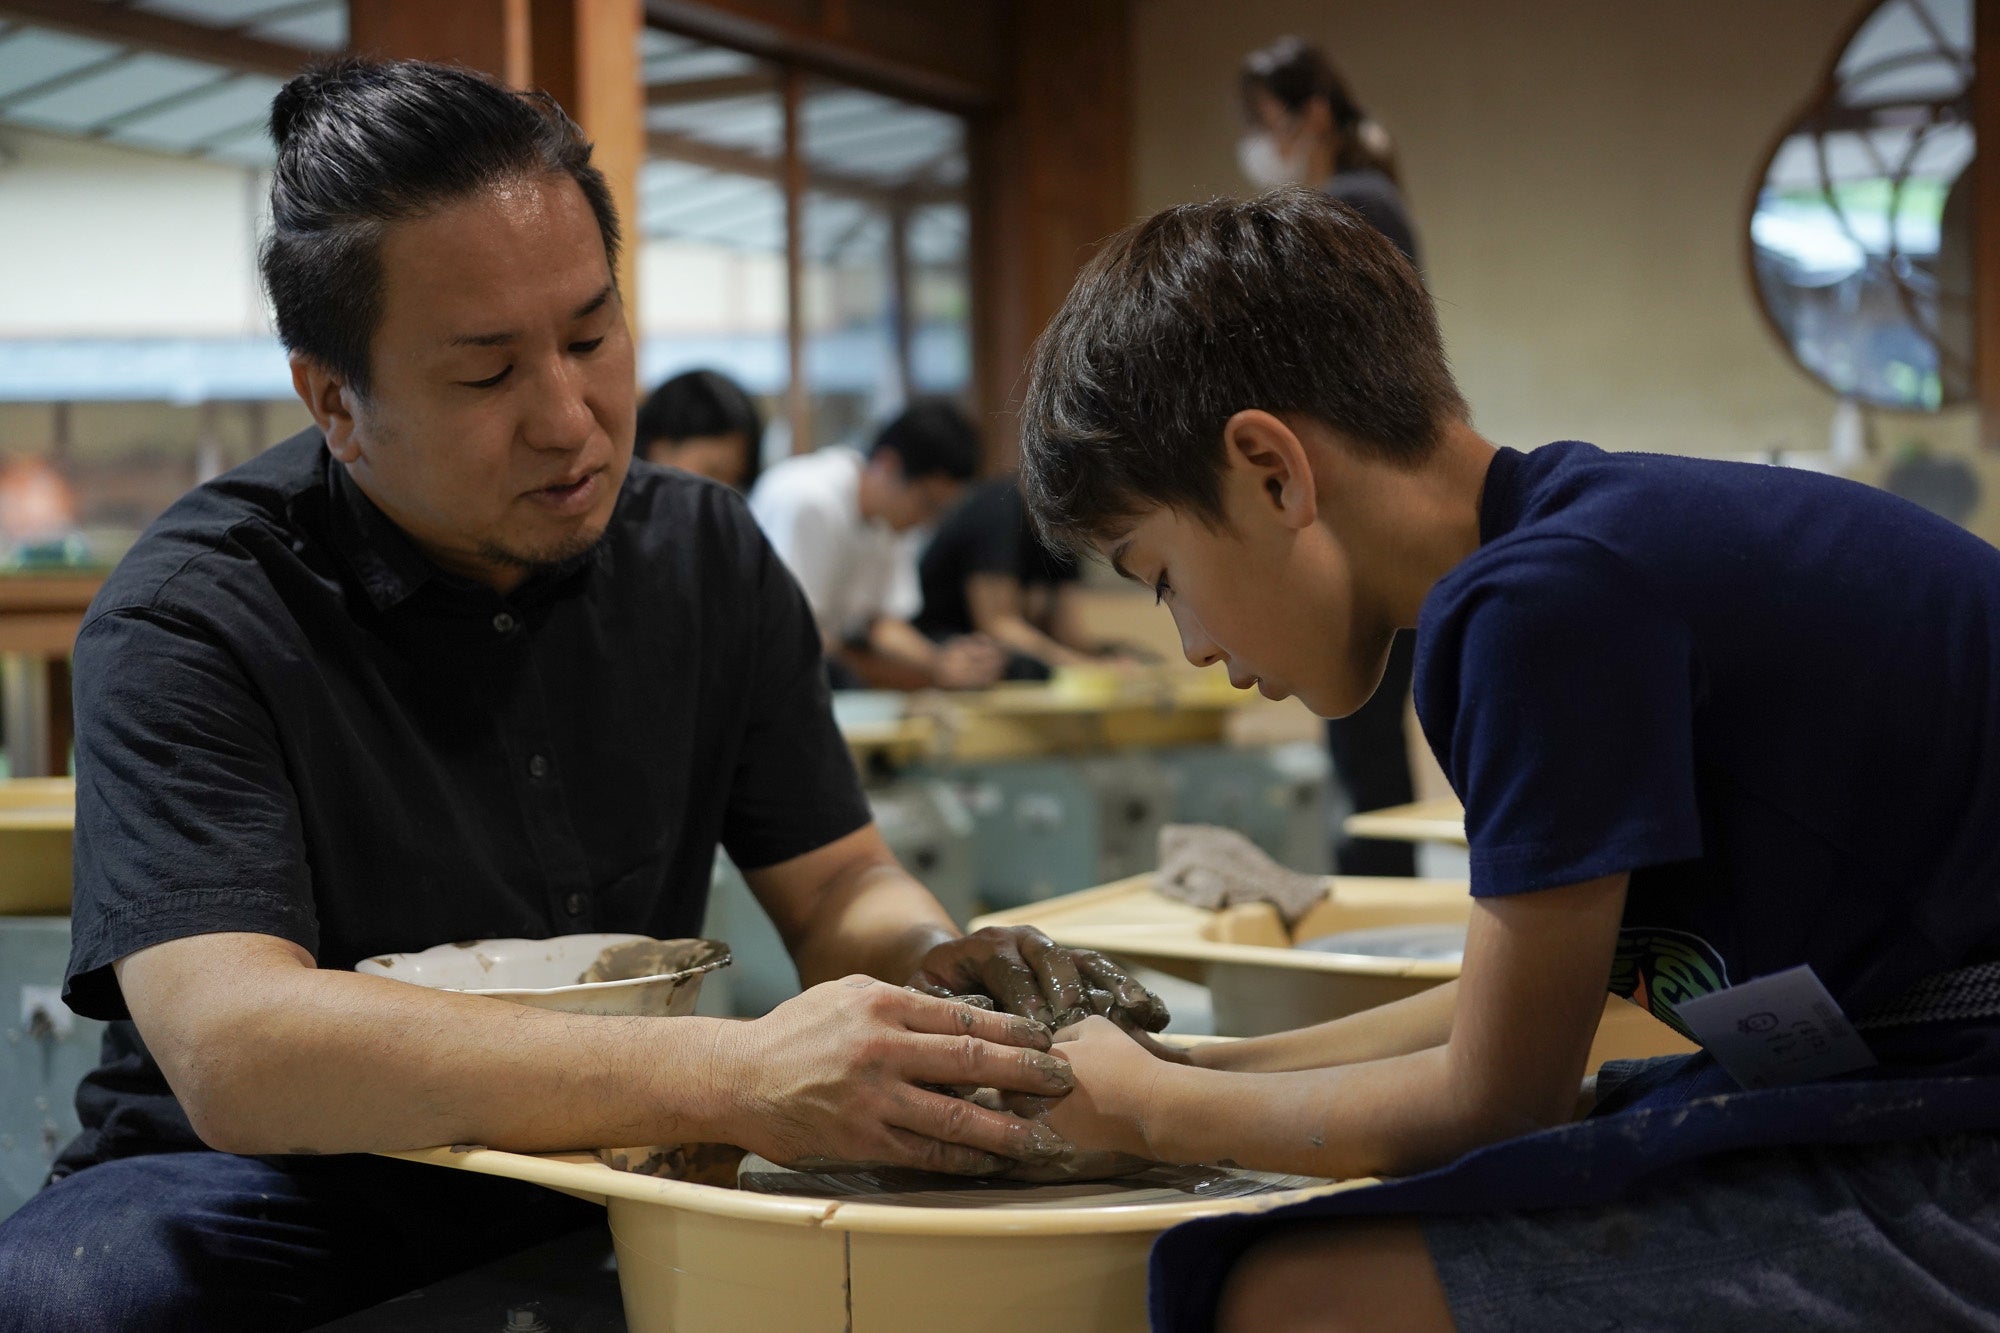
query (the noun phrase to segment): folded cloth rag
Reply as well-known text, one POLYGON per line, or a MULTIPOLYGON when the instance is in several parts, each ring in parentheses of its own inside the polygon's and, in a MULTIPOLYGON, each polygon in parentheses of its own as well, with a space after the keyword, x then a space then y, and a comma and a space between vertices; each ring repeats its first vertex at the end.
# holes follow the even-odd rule
POLYGON ((1159 866, 1154 885, 1162 894, 1210 910, 1241 903, 1269 902, 1290 927, 1327 896, 1327 879, 1294 871, 1277 864, 1248 838, 1233 830, 1214 826, 1168 824, 1159 834, 1159 866))

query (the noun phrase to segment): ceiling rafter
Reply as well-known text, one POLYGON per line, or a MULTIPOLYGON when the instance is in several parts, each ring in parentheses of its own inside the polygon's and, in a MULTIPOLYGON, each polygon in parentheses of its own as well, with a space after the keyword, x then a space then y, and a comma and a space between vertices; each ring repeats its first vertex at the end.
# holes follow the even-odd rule
POLYGON ((768 71, 653 83, 646 86, 646 101, 649 106, 676 106, 760 95, 776 96, 779 86, 776 76, 768 71))
POLYGON ((151 52, 214 64, 236 71, 288 79, 323 54, 304 47, 207 26, 146 11, 83 0, 0 0, 0 20, 19 22, 151 52))

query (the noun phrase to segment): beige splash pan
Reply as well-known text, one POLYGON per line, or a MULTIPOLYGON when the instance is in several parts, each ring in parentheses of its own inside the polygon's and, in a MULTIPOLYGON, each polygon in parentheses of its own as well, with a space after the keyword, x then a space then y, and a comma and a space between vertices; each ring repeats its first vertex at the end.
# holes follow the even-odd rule
POLYGON ((409 1160, 515 1178, 604 1203, 616 1247, 626 1319, 633 1333, 717 1330, 882 1333, 1014 1333, 1045 1328, 1094 1333, 1135 1333, 1146 1328, 1146 1262, 1151 1243, 1162 1230, 1189 1220, 1226 1213, 1252 1213, 1370 1182, 1340 1182, 1243 1198, 1128 1205, 934 1208, 767 1195, 619 1172, 585 1155, 530 1156, 483 1149, 435 1149, 398 1155, 409 1160))
POLYGON ((63 915, 69 912, 72 892, 72 850, 75 797, 73 780, 66 778, 0 780, 0 915, 63 915))
MULTIPOLYGON (((1033 925, 1061 944, 1097 950, 1209 986, 1217 1031, 1241 1038, 1314 1024, 1402 998, 1457 977, 1459 963, 1299 950, 1293 942, 1358 929, 1467 921, 1472 902, 1466 881, 1353 877, 1330 878, 1327 896, 1289 932, 1269 904, 1247 904, 1210 912, 1155 893, 1150 874, 975 919, 971 926, 1033 925)), ((1641 1009, 1610 996, 1589 1058, 1592 1071, 1607 1059, 1686 1053, 1696 1048, 1641 1009)))

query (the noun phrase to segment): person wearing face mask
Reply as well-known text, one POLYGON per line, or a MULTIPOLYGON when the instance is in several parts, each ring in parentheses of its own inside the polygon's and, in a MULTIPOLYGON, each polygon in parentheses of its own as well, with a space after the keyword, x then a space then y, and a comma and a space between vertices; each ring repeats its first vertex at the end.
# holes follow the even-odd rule
POLYGON ((1261 190, 1292 184, 1311 185, 1356 210, 1422 271, 1417 236, 1402 197, 1393 146, 1386 130, 1355 102, 1341 76, 1322 52, 1292 36, 1247 55, 1239 79, 1247 131, 1238 143, 1238 161, 1243 174, 1261 190))
MULTIPOLYGON (((1417 236, 1400 192, 1393 147, 1386 131, 1356 103, 1343 79, 1323 53, 1295 37, 1286 37, 1245 57, 1239 79, 1247 130, 1239 142, 1238 159, 1243 174, 1261 190, 1296 184, 1312 186, 1351 208, 1396 246, 1420 274, 1422 266, 1417 236)), ((1405 804, 1415 797, 1403 726, 1413 681, 1414 636, 1397 633, 1379 689, 1358 713, 1327 722, 1328 744, 1335 770, 1356 811, 1405 804)), ((1339 835, 1333 848, 1336 872, 1348 875, 1415 875, 1415 850, 1412 844, 1339 835)))

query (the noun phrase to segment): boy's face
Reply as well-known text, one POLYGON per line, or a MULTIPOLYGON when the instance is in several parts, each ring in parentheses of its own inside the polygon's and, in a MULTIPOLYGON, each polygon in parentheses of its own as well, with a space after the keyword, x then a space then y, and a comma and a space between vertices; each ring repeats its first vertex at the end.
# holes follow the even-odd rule
POLYGON ((1239 440, 1233 422, 1222 486, 1223 523, 1212 528, 1199 518, 1163 507, 1150 510, 1125 532, 1097 543, 1119 573, 1153 590, 1173 616, 1188 660, 1199 667, 1221 663, 1238 689, 1257 688, 1272 700, 1294 695, 1320 716, 1345 716, 1365 703, 1380 680, 1395 627, 1390 617, 1376 613, 1357 573, 1357 561, 1318 501, 1309 449, 1268 413, 1246 413, 1284 432, 1285 442, 1261 426, 1239 440))

